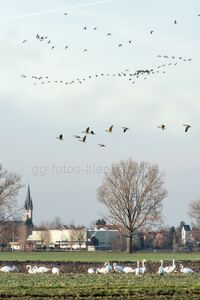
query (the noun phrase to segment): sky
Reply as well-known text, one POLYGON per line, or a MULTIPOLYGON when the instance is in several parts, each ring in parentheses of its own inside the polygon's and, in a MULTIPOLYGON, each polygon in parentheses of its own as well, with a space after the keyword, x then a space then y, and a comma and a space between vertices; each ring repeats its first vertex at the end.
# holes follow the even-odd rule
POLYGON ((199 74, 200 58, 200 0, 115 0, 111 1, 73 0, 14 0, 0 0, 0 83, 0 134, 1 138, 0 161, 6 169, 21 175, 24 186, 17 197, 18 207, 23 206, 29 182, 34 205, 33 220, 35 224, 52 219, 58 215, 66 225, 70 223, 89 225, 95 220, 106 215, 106 209, 97 199, 96 192, 102 181, 105 171, 109 170, 111 164, 131 158, 136 161, 147 161, 158 165, 160 172, 164 172, 165 186, 169 195, 163 200, 163 219, 166 226, 177 225, 182 221, 190 222, 188 215, 189 203, 200 198, 199 176, 200 164, 200 144, 199 140, 200 130, 199 74), (84 144, 75 139, 72 135, 81 135, 88 125, 97 134, 89 136, 84 144), (138 70, 153 70, 150 75, 130 76, 138 70), (112 135, 104 132, 110 125, 114 125, 112 135), (182 125, 187 123, 192 126, 186 134, 182 125), (126 126, 130 128, 124 135, 121 126, 126 126), (64 142, 55 138, 62 133, 64 137, 64 142), (157 127, 163 123, 167 129, 163 131, 157 127), (36 39, 37 34, 47 38, 43 40, 36 39), (97 143, 104 143, 106 147, 99 148, 97 143))

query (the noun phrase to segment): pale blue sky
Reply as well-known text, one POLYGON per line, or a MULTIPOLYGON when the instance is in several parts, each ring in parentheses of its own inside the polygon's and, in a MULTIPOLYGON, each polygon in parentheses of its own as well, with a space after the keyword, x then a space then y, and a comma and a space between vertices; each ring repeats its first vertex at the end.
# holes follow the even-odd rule
MULTIPOLYGON (((32 0, 0 1, 0 59, 1 63, 0 78, 0 132, 1 140, 0 161, 6 167, 22 175, 23 184, 30 183, 34 206, 34 223, 60 216, 66 224, 73 220, 76 224, 88 224, 102 215, 104 211, 103 207, 96 199, 96 191, 103 177, 103 169, 122 159, 146 160, 159 165, 161 171, 164 171, 168 196, 164 201, 164 220, 168 225, 177 224, 182 220, 189 221, 187 214, 188 202, 200 198, 199 178, 200 162, 199 158, 200 148, 199 138, 200 130, 199 74, 200 58, 200 5, 198 0, 116 0, 93 5, 100 1, 62 0, 32 0), (111 77, 91 79, 82 84, 68 85, 60 83, 41 84, 32 80, 31 75, 48 76, 50 80, 69 81, 97 74, 118 73, 128 69, 133 73, 139 69, 154 69, 163 64, 168 65, 158 74, 147 76, 147 80, 138 79, 133 86, 127 78, 111 77), (89 125, 97 134, 93 137, 89 137, 86 144, 80 143, 74 139, 73 134, 80 134, 89 125), (40 42, 35 38, 37 33, 48 37, 55 46, 53 51, 46 41, 40 42), (105 128, 114 123, 114 131, 112 135, 106 135, 105 128), (192 127, 188 134, 184 133, 183 123, 190 123, 192 127), (120 129, 123 125, 131 127, 125 136, 120 129), (65 141, 60 143, 56 138, 59 133, 63 133, 65 141), (175 59, 157 58, 159 54, 177 57, 175 59), (156 127, 165 122, 167 129, 163 132, 156 127), (105 143, 108 147, 101 149, 97 147, 97 143, 105 143), (191 62, 179 60, 180 56, 187 59, 192 58, 191 62), (25 74, 27 78, 20 78, 21 74, 25 74), (112 33, 112 37, 107 37, 108 32, 112 33), (117 47, 121 42, 124 47, 117 47), (68 50, 63 48, 69 44, 68 50), (87 25, 87 31, 82 29, 87 25), (152 36, 149 30, 154 30, 152 36), (87 47, 87 53, 82 52, 87 47), (97 31, 92 29, 97 26, 97 31), (132 44, 127 43, 132 39, 132 44)), ((26 188, 18 196, 19 206, 24 202, 26 188)))

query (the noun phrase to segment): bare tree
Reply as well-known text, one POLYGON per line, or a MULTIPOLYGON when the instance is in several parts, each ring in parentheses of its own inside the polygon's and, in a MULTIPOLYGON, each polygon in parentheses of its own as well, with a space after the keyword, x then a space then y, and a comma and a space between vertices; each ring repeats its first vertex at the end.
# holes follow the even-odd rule
POLYGON ((56 217, 51 221, 44 221, 40 223, 39 228, 48 228, 50 230, 57 230, 61 229, 61 228, 63 224, 62 220, 58 217, 56 217))
POLYGON ((86 241, 86 228, 81 226, 77 226, 76 228, 72 228, 70 234, 70 240, 72 244, 71 243, 71 248, 74 243, 78 243, 79 247, 80 250, 83 243, 84 244, 86 241))
POLYGON ((197 228, 200 228, 200 200, 195 200, 197 201, 194 201, 190 204, 189 209, 189 213, 188 213, 192 220, 192 221, 197 228))
POLYGON ((150 227, 161 220, 162 200, 166 197, 167 192, 163 187, 163 175, 159 173, 158 165, 151 165, 146 162, 137 163, 130 159, 126 161, 122 161, 117 164, 113 164, 110 171, 106 174, 102 184, 98 189, 97 194, 98 200, 104 204, 105 204, 109 212, 108 219, 111 223, 116 225, 124 237, 128 238, 128 252, 132 253, 133 234, 139 229, 143 227, 150 227))
POLYGON ((19 241, 20 249, 21 251, 25 251, 26 247, 27 237, 27 227, 25 225, 21 225, 19 228, 19 241))
POLYGON ((61 229, 61 228, 63 224, 62 220, 58 217, 55 217, 51 223, 50 224, 50 229, 61 229))
POLYGON ((40 231, 39 235, 39 239, 41 243, 41 246, 49 247, 51 239, 50 232, 48 228, 42 228, 44 229, 40 231))
POLYGON ((16 209, 15 197, 18 193, 19 189, 23 187, 20 177, 14 173, 8 171, 8 170, 4 169, 2 165, 0 163, 0 224, 2 224, 9 219, 14 216, 17 210, 16 209))

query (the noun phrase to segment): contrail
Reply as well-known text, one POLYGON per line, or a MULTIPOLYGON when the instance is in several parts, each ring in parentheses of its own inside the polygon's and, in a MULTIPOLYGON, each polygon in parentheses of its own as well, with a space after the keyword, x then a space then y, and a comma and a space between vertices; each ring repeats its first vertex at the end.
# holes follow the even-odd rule
POLYGON ((0 19, 0 23, 8 21, 20 19, 36 16, 40 15, 51 14, 65 10, 74 9, 83 7, 99 5, 102 4, 111 2, 114 0, 104 0, 102 1, 91 2, 83 4, 82 4, 71 6, 70 6, 63 8, 56 9, 52 10, 48 10, 35 13, 29 14, 18 16, 11 17, 1 20, 0 19))

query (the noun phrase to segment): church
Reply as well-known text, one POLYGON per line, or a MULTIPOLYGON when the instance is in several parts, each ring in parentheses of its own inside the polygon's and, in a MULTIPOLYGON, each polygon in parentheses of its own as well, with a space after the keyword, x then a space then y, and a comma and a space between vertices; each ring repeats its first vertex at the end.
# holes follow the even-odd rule
POLYGON ((5 249, 11 248, 13 250, 17 250, 24 249, 27 237, 32 233, 33 227, 33 204, 31 195, 30 191, 30 187, 28 184, 27 192, 24 205, 23 206, 21 210, 23 213, 22 218, 17 218, 15 215, 12 220, 9 220, 0 225, 0 246, 2 250, 5 249))
POLYGON ((88 229, 85 227, 70 227, 63 225, 58 229, 39 228, 37 227, 34 228, 33 221, 33 203, 30 190, 30 186, 28 184, 27 192, 23 209, 24 211, 23 216, 23 220, 17 221, 14 220, 10 222, 10 234, 6 236, 9 240, 8 239, 8 243, 13 251, 17 250, 26 251, 47 249, 74 250, 80 249, 93 251, 97 246, 101 248, 110 250, 115 242, 120 240, 120 235, 116 228, 109 228, 108 225, 104 225, 103 228, 98 228, 88 229))
POLYGON ((33 227, 33 204, 31 195, 30 190, 30 186, 28 185, 27 195, 25 200, 24 211, 24 223, 27 228, 27 231, 28 235, 31 234, 33 227))

